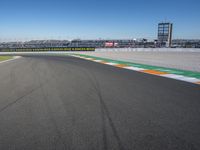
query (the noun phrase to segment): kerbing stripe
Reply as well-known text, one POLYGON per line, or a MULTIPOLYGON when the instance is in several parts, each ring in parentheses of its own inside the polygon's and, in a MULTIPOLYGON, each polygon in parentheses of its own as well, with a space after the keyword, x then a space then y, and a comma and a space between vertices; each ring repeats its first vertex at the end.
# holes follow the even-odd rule
POLYGON ((87 60, 95 60, 92 58, 84 58, 87 60))
POLYGON ((140 71, 142 72, 155 75, 162 75, 167 74, 167 73, 159 71, 153 70, 142 70, 144 71, 140 71))
POLYGON ((169 74, 165 74, 167 75, 162 75, 162 76, 174 79, 185 81, 194 83, 199 82, 199 79, 194 78, 190 77, 186 77, 181 75, 169 74))
POLYGON ((141 71, 146 69, 135 67, 125 67, 123 68, 136 71, 141 71))
POLYGON ((120 68, 124 68, 128 66, 124 64, 115 64, 117 65, 113 65, 120 68))
MULTIPOLYGON (((115 63, 111 62, 98 59, 81 56, 79 56, 73 55, 76 57, 92 61, 104 64, 111 65, 117 67, 126 69, 136 71, 145 73, 155 75, 169 78, 183 81, 192 83, 197 84, 199 84, 200 86, 200 79, 198 79, 194 77, 182 76, 184 75, 171 74, 163 71, 167 71, 165 70, 160 71, 156 70, 146 69, 134 66, 130 66, 125 64, 115 63)), ((166 70, 169 71, 171 70, 166 70)))
POLYGON ((108 63, 106 61, 101 61, 100 63, 104 64, 108 63))
POLYGON ((92 61, 99 62, 99 63, 103 61, 101 60, 94 60, 92 61))
POLYGON ((114 66, 118 64, 116 63, 109 63, 109 62, 105 64, 110 65, 114 66))

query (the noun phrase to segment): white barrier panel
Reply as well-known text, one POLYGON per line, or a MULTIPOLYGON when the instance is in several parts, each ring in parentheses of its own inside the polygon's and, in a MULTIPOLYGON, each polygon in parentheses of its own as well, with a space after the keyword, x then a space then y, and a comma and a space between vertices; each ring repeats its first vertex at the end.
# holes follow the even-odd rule
POLYGON ((200 48, 98 48, 94 51, 99 52, 124 52, 139 51, 145 51, 154 52, 152 51, 161 52, 200 52, 200 48))

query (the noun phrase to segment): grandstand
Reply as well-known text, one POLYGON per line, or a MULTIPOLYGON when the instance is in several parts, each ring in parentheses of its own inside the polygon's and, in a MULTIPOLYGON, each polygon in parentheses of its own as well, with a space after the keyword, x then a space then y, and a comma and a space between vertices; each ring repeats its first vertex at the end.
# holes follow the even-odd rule
MULTIPOLYGON (((126 39, 98 40, 84 40, 76 39, 71 41, 67 40, 35 40, 24 42, 4 42, 0 43, 0 47, 1 49, 10 48, 41 48, 60 47, 85 47, 104 48, 156 48, 161 47, 157 44, 157 40, 149 41, 146 39, 126 39)), ((178 39, 174 39, 172 42, 172 46, 170 47, 187 48, 200 48, 200 40, 190 40, 178 39)))

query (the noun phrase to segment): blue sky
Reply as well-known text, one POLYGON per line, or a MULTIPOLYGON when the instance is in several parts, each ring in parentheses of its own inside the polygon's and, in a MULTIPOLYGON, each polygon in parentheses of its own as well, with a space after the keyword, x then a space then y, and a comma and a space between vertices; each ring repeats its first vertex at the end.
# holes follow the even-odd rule
POLYGON ((105 39, 133 38, 141 38, 156 39, 157 23, 166 20, 174 23, 174 31, 173 38, 185 38, 200 39, 200 0, 169 0, 165 1, 161 0, 31 0, 0 0, 0 41, 17 40, 44 39, 72 39, 76 38, 87 39, 96 39, 101 38, 105 39))

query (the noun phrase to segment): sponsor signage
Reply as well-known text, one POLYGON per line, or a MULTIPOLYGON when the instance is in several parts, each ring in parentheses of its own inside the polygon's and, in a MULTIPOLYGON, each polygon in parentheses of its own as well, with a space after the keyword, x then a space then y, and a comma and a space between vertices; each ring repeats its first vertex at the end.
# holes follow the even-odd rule
POLYGON ((106 42, 105 45, 105 47, 114 47, 118 46, 118 43, 114 42, 106 42))
POLYGON ((4 48, 0 49, 0 51, 5 52, 26 52, 26 51, 30 52, 35 51, 95 51, 95 48, 93 47, 51 47, 47 48, 4 48))

